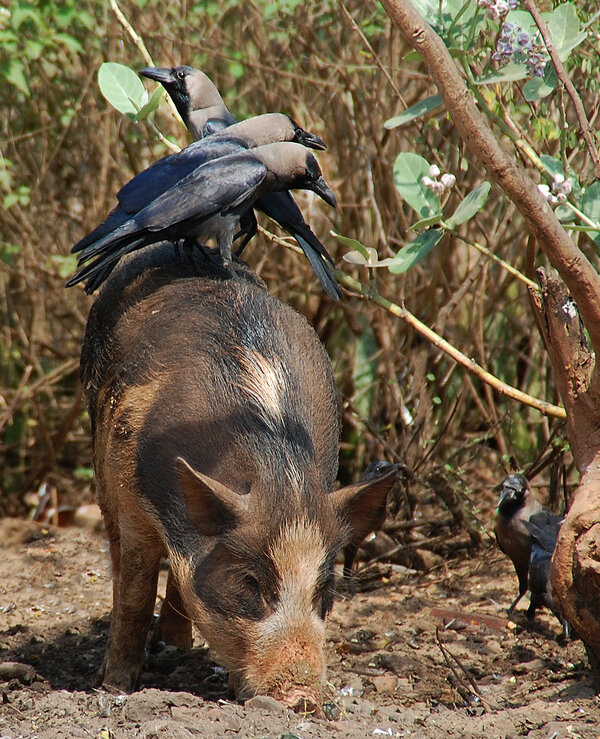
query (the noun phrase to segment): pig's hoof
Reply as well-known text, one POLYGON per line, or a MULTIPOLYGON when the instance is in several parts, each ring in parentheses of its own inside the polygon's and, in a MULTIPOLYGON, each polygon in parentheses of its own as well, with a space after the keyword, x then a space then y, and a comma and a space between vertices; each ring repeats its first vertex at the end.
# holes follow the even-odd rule
POLYGON ((139 670, 133 672, 122 670, 108 670, 104 664, 99 671, 94 682, 94 686, 113 694, 131 693, 135 691, 139 677, 139 670))

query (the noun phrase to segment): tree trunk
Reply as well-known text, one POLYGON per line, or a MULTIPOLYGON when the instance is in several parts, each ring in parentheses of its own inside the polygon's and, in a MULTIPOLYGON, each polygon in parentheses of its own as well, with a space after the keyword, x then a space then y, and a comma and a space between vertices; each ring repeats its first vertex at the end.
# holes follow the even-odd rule
POLYGON ((490 178, 503 190, 521 212, 530 234, 536 238, 552 265, 558 270, 560 277, 539 272, 542 293, 530 293, 539 327, 551 360, 558 389, 567 413, 567 433, 576 465, 581 475, 581 481, 560 533, 553 559, 551 577, 554 599, 586 645, 593 666, 599 675, 600 657, 600 382, 596 360, 600 347, 600 277, 593 266, 564 230, 528 175, 517 164, 517 158, 501 146, 486 120, 475 104, 463 78, 443 42, 420 16, 408 0, 381 0, 383 7, 409 43, 422 57, 465 144, 486 168, 490 178), (588 342, 581 319, 585 324, 589 338, 588 342))

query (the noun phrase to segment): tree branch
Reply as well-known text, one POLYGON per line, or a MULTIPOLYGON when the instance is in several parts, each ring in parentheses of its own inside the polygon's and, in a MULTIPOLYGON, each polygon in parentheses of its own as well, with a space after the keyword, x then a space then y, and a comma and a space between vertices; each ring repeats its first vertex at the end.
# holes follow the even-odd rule
POLYGON ((392 21, 399 29, 413 48, 419 52, 427 67, 465 144, 486 168, 490 177, 516 205, 525 220, 530 233, 535 236, 552 264, 562 276, 576 302, 596 353, 600 353, 600 277, 592 265, 569 237, 536 185, 516 163, 515 158, 508 155, 500 145, 482 113, 478 109, 463 79, 442 40, 421 17, 408 0, 380 0, 392 21))
POLYGON ((524 0, 523 5, 531 14, 542 36, 545 45, 559 78, 565 87, 573 103, 582 134, 594 165, 594 174, 596 179, 600 179, 600 159, 594 141, 591 127, 581 100, 562 62, 554 44, 549 28, 533 0, 524 0))
POLYGON ((562 419, 566 418, 566 413, 563 408, 533 397, 505 383, 483 368, 423 323, 404 307, 390 301, 377 293, 367 289, 360 283, 345 273, 336 269, 334 274, 339 283, 387 310, 391 314, 404 321, 438 348, 474 375, 498 392, 520 402, 530 406, 547 415, 562 419))

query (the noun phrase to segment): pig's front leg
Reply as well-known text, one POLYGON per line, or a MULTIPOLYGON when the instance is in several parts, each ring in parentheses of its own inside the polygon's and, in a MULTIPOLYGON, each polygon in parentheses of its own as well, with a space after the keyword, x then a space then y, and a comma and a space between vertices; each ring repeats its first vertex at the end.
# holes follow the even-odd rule
POLYGON ((169 570, 165 599, 161 608, 159 620, 154 630, 153 642, 161 642, 187 650, 191 649, 193 641, 192 632, 192 623, 182 599, 181 593, 172 569, 169 570))
POLYGON ((129 531, 127 536, 121 534, 119 565, 119 572, 114 581, 115 592, 108 647, 104 664, 99 676, 102 686, 109 690, 130 692, 135 689, 144 661, 144 648, 155 605, 161 549, 141 538, 133 537, 129 531))

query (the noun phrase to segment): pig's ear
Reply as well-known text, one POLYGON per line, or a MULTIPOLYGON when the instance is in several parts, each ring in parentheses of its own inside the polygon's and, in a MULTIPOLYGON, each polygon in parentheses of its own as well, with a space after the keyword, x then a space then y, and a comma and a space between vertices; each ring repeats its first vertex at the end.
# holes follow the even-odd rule
POLYGON ((398 469, 392 469, 388 473, 371 480, 358 482, 341 488, 330 493, 329 497, 339 518, 346 521, 350 526, 352 540, 361 541, 371 532, 379 528, 383 523, 386 513, 386 504, 388 492, 398 480, 398 469))
POLYGON ((188 515, 195 528, 203 535, 209 536, 221 533, 224 528, 234 526, 243 516, 247 509, 247 496, 242 496, 216 480, 204 475, 191 467, 181 456, 175 460, 181 488, 185 501, 188 515))

